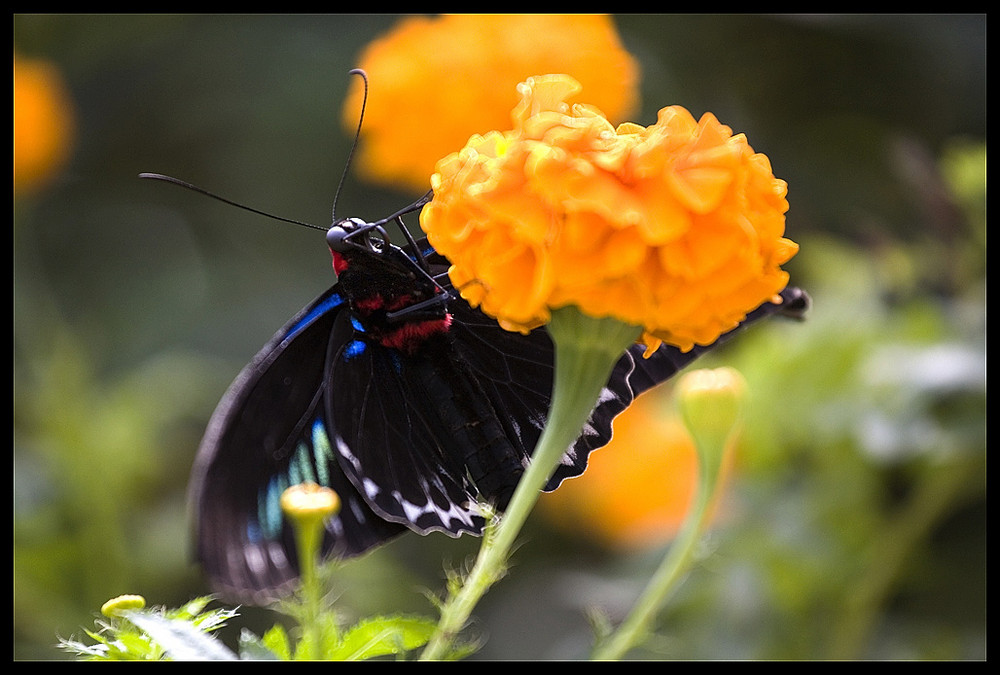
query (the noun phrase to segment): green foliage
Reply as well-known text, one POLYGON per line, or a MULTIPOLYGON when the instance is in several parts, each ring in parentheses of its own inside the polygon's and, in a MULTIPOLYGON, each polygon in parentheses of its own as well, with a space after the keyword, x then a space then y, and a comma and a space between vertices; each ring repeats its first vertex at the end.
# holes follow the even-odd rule
POLYGON ((170 660, 228 660, 235 657, 222 643, 211 637, 210 633, 217 630, 237 615, 234 610, 220 609, 204 612, 210 598, 201 596, 176 609, 159 608, 121 611, 108 618, 96 621, 96 630, 84 631, 94 642, 89 644, 73 639, 60 641, 60 648, 82 660, 99 661, 170 660))
POLYGON ((732 500, 741 516, 719 528, 717 553, 700 585, 675 607, 665 627, 685 652, 701 642, 706 658, 712 651, 711 631, 726 626, 730 636, 729 653, 742 658, 964 658, 977 652, 977 631, 985 617, 985 563, 981 537, 968 539, 959 547, 944 545, 968 508, 973 519, 986 493, 984 316, 968 321, 982 301, 981 288, 970 287, 962 298, 896 297, 878 265, 885 262, 832 241, 806 241, 814 307, 804 323, 778 323, 748 332, 729 352, 709 358, 737 368, 748 379, 750 400, 746 427, 739 452, 740 476, 732 500), (960 631, 971 630, 967 641, 932 641, 939 651, 925 652, 919 634, 925 630, 960 631), (972 573, 964 578, 945 571, 960 568, 972 573), (909 609, 899 615, 900 602, 909 609))
POLYGON ((80 660, 98 661, 149 660, 318 660, 351 661, 378 659, 390 656, 400 658, 426 644, 437 622, 423 617, 404 615, 369 617, 342 631, 335 614, 329 610, 316 617, 316 631, 299 631, 305 634, 319 637, 314 645, 306 636, 295 640, 281 623, 276 624, 259 638, 247 629, 241 631, 238 654, 211 635, 238 615, 235 609, 204 610, 211 598, 197 598, 177 609, 122 610, 108 619, 97 620, 95 630, 85 630, 92 643, 74 639, 60 640, 60 648, 80 660))
POLYGON ((22 325, 16 347, 19 357, 15 372, 18 401, 15 412, 15 545, 13 560, 16 591, 14 600, 20 634, 52 635, 53 626, 66 633, 78 624, 82 606, 91 607, 109 595, 140 584, 148 592, 189 594, 182 589, 191 579, 182 543, 186 540, 183 492, 199 429, 191 423, 199 411, 211 404, 211 394, 190 385, 212 374, 214 365, 192 354, 166 353, 121 373, 105 374, 81 336, 59 321, 52 321, 32 340, 20 339, 27 327, 22 325))
POLYGON ((240 644, 242 658, 285 660, 319 660, 346 661, 369 660, 388 656, 403 657, 424 645, 434 630, 436 622, 422 617, 401 615, 373 617, 365 619, 344 631, 340 629, 333 613, 324 613, 319 617, 318 644, 310 644, 305 637, 295 642, 281 624, 275 625, 259 638, 248 631, 242 632, 240 644))

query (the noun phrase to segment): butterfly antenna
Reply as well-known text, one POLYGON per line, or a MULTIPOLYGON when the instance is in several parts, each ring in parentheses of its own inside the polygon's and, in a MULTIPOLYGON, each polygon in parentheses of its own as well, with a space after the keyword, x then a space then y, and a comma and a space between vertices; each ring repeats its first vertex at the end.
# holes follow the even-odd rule
POLYGON ((332 222, 336 223, 336 207, 347 176, 351 165, 352 159, 359 142, 368 95, 368 89, 369 85, 367 75, 363 69, 351 69, 348 74, 360 76, 363 82, 364 91, 361 109, 355 134, 348 156, 347 161, 334 197, 332 212, 332 222))
POLYGON ((155 173, 140 173, 139 178, 158 180, 174 184, 247 211, 276 220, 319 230, 326 230, 326 228, 314 225, 309 223, 279 216, 260 210, 248 206, 228 199, 215 194, 185 181, 166 175, 155 173))

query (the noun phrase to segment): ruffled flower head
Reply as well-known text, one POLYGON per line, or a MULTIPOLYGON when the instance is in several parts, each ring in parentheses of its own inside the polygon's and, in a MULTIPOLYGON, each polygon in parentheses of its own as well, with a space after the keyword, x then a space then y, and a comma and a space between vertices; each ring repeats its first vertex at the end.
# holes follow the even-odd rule
POLYGON ((646 127, 627 122, 615 128, 595 106, 569 102, 582 90, 575 78, 558 74, 530 78, 517 87, 522 99, 512 112, 513 130, 476 135, 460 150, 440 160, 431 181, 435 197, 421 212, 421 224, 433 246, 453 263, 449 276, 464 298, 511 330, 524 332, 546 323, 553 309, 573 304, 588 316, 613 318, 644 329, 642 340, 652 349, 664 341, 688 351, 695 344, 709 344, 786 286, 789 276, 779 267, 797 253, 798 245, 784 237, 787 183, 774 177, 767 157, 754 152, 745 138, 706 113, 699 121, 679 105, 661 109, 656 124, 646 127))

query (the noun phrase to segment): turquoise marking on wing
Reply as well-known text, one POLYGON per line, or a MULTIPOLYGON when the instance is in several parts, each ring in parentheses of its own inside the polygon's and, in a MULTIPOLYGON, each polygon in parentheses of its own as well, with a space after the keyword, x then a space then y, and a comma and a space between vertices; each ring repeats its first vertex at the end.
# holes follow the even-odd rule
POLYGON ((283 492, 290 486, 306 482, 310 482, 329 487, 331 482, 329 466, 334 459, 332 447, 322 419, 317 419, 312 424, 310 436, 297 444, 295 453, 290 460, 286 473, 273 476, 265 487, 261 488, 258 495, 258 510, 256 522, 251 520, 247 525, 247 536, 250 541, 257 542, 264 538, 275 539, 280 536, 283 522, 283 513, 280 502, 283 492))
MULTIPOLYGON (((258 501, 258 519, 260 532, 265 538, 276 539, 280 535, 283 519, 280 501, 281 495, 289 485, 286 476, 279 474, 272 478, 259 496, 258 501)), ((248 536, 252 534, 248 530, 248 536)))
POLYGON ((317 473, 317 482, 321 485, 329 487, 330 483, 329 465, 334 460, 331 444, 322 421, 318 419, 313 423, 312 430, 312 437, 314 458, 314 462, 317 473))
POLYGON ((297 446, 295 455, 289 467, 289 485, 295 485, 307 482, 317 483, 309 447, 305 442, 300 442, 297 446))

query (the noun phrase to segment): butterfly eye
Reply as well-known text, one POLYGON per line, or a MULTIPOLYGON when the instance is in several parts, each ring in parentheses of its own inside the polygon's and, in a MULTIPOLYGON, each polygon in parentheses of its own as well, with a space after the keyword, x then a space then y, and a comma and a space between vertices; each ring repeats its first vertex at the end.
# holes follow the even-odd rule
POLYGON ((348 234, 344 227, 336 225, 328 230, 326 237, 329 248, 334 251, 342 253, 351 247, 346 240, 348 234))

